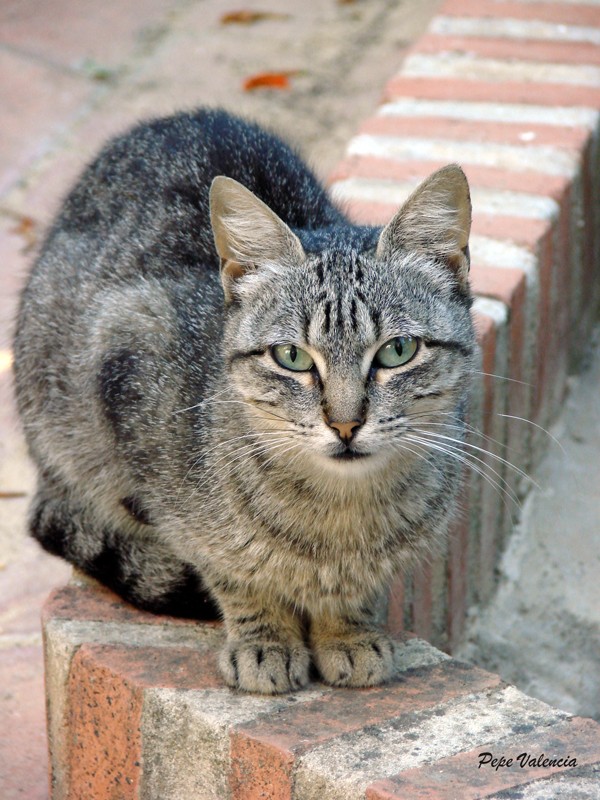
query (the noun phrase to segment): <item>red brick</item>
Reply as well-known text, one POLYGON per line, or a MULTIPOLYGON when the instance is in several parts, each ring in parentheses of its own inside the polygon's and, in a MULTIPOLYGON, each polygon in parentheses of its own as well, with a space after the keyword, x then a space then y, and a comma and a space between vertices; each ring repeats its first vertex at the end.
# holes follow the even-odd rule
POLYGON ((511 315, 516 298, 522 299, 525 287, 525 273, 519 269, 503 268, 496 268, 474 264, 470 274, 470 281, 472 290, 475 294, 500 300, 508 306, 511 315))
POLYGON ((576 757, 578 766, 600 762, 600 741, 598 724, 589 719, 574 718, 551 726, 536 729, 524 736, 505 739, 500 743, 482 745, 476 749, 445 758, 419 768, 411 769, 389 779, 376 782, 366 789, 366 800, 463 800, 477 800, 514 787, 522 787, 528 783, 559 772, 568 772, 564 767, 521 767, 515 762, 512 766, 496 770, 488 766, 478 768, 480 752, 492 752, 494 756, 516 757, 525 751, 535 757, 544 753, 547 758, 576 757))
POLYGON ((388 595, 388 608, 386 624, 387 628, 391 635, 396 636, 400 635, 405 631, 404 616, 405 590, 405 581, 406 579, 404 575, 398 575, 390 587, 388 595))
MULTIPOLYGON (((471 185, 484 188, 521 192, 526 188, 527 193, 551 197, 560 203, 570 179, 562 176, 549 175, 535 171, 534 165, 529 170, 510 171, 503 168, 466 164, 462 164, 463 168, 471 185)), ((354 155, 343 160, 332 174, 331 182, 353 177, 399 181, 417 184, 437 169, 446 165, 447 161, 398 160, 354 155)))
POLYGON ((98 648, 90 645, 83 645, 74 657, 71 667, 68 690, 69 708, 67 725, 70 737, 68 748, 69 797, 73 800, 105 800, 110 797, 125 800, 137 798, 141 775, 142 751, 141 730, 142 692, 138 686, 115 673, 111 666, 103 663, 98 648))
POLYGON ((479 212, 475 209, 473 217, 472 233, 503 241, 511 241, 537 254, 541 242, 546 237, 551 236, 553 228, 551 220, 543 219, 533 219, 506 214, 491 214, 479 212))
MULTIPOLYGON (((506 18, 552 22, 565 25, 588 26, 600 27, 600 12, 597 7, 592 6, 582 3, 506 2, 499 0, 446 0, 437 13, 448 16, 462 16, 480 18, 506 18)), ((575 47, 579 46, 578 42, 575 47)))
POLYGON ((422 99, 481 101, 501 103, 521 103, 554 107, 555 106, 600 108, 600 88, 581 86, 570 84, 505 81, 487 81, 478 79, 446 78, 413 77, 400 75, 390 81, 385 90, 385 99, 389 100, 399 97, 408 97, 422 99))
MULTIPOLYGON (((507 377, 514 381, 509 388, 508 414, 523 417, 527 412, 527 387, 521 382, 524 380, 523 363, 525 340, 525 318, 526 284, 525 273, 518 269, 498 268, 474 264, 471 274, 471 285, 475 294, 497 299, 505 303, 509 310, 509 371, 507 377)), ((509 452, 516 448, 517 441, 509 437, 507 444, 509 452)))
MULTIPOLYGON (((468 36, 450 36, 429 34, 420 38, 410 52, 425 53, 457 52, 491 59, 570 64, 593 65, 600 64, 600 48, 595 43, 563 41, 546 41, 530 39, 518 39, 468 36)), ((600 18, 596 23, 600 26, 600 18)))
MULTIPOLYGON (((485 463, 477 465, 485 474, 481 479, 479 498, 480 508, 479 523, 480 531, 478 541, 478 591, 477 600, 481 602, 488 599, 493 587, 495 565, 497 560, 502 506, 505 501, 502 487, 498 485, 499 477, 494 472, 502 473, 495 460, 483 453, 476 456, 483 459, 485 463)), ((495 379, 491 376, 495 373, 497 336, 494 322, 490 318, 474 312, 474 323, 482 353, 482 382, 483 392, 482 415, 482 434, 497 439, 498 424, 495 379)), ((495 452, 496 446, 490 442, 487 449, 491 452, 495 452)))
POLYGON ((433 572, 431 560, 417 566, 413 573, 412 614, 413 625, 412 630, 416 635, 431 642, 432 634, 432 615, 433 607, 432 584, 432 576, 433 572))
POLYGON ((468 694, 498 687, 501 682, 499 677, 459 662, 449 662, 405 673, 401 679, 385 686, 361 690, 335 690, 316 701, 300 704, 238 727, 231 732, 232 786, 235 800, 272 797, 276 800, 286 800, 292 796, 293 768, 296 757, 313 747, 337 737, 405 714, 411 714, 468 694), (275 783, 273 765, 277 765, 281 770, 275 783))
POLYGON ((192 626, 203 625, 216 626, 221 624, 216 622, 200 622, 154 614, 138 609, 127 603, 103 585, 95 582, 81 585, 69 584, 53 592, 46 603, 43 611, 44 619, 75 619, 85 621, 97 621, 156 625, 165 624, 180 626, 192 626))
POLYGON ((516 122, 503 122, 479 120, 461 120, 456 118, 382 115, 369 118, 360 128, 360 132, 380 136, 429 138, 513 145, 522 147, 525 152, 528 148, 546 145, 578 151, 583 148, 590 134, 588 128, 543 124, 535 124, 516 122), (524 142, 519 137, 526 131, 535 137, 530 141, 524 142))
POLYGON ((461 641, 465 630, 466 617, 469 603, 469 536, 470 522, 468 509, 471 502, 470 493, 470 481, 468 475, 465 475, 461 495, 458 503, 459 511, 455 520, 449 531, 448 542, 448 612, 447 616, 448 648, 450 654, 461 641))
POLYGON ((230 784, 233 800, 292 800, 293 782, 294 754, 286 750, 278 747, 276 743, 268 743, 234 732, 231 737, 232 766, 230 776, 230 784))
POLYGON ((69 737, 67 759, 70 797, 86 800, 104 800, 111 797, 122 799, 136 798, 142 769, 142 745, 140 728, 144 688, 205 689, 224 687, 217 670, 215 653, 203 653, 190 648, 136 647, 84 644, 75 655, 71 665, 68 690, 69 704, 67 726, 69 737))
POLYGON ((538 273, 540 302, 539 307, 539 317, 536 356, 536 371, 534 381, 533 399, 534 403, 533 410, 534 418, 540 417, 544 400, 544 394, 549 360, 554 358, 551 348, 553 337, 552 324, 552 297, 551 293, 554 261, 554 244, 553 237, 549 235, 540 242, 538 253, 538 273))

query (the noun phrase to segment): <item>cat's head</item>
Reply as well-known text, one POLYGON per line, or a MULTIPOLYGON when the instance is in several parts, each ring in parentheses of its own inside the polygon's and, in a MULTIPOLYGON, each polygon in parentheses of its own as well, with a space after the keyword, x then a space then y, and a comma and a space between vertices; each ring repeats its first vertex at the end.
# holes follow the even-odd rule
POLYGON ((244 404, 230 407, 247 418, 253 429, 262 432, 265 450, 276 459, 314 460, 343 475, 381 466, 415 453, 414 430, 437 424, 448 426, 435 431, 456 432, 473 364, 474 336, 470 317, 469 262, 468 246, 471 212, 468 184, 462 170, 453 164, 438 171, 420 185, 381 233, 364 228, 362 245, 355 229, 336 226, 316 236, 291 230, 272 210, 239 183, 224 177, 216 178, 211 188, 211 218, 221 269, 226 308, 224 355, 232 390, 244 404), (310 243, 316 240, 326 243, 317 253, 310 243))

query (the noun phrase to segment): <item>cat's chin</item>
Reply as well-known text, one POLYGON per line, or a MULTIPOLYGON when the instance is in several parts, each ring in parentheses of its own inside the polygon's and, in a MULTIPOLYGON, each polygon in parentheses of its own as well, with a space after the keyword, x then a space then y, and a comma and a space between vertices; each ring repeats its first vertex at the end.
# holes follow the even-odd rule
POLYGON ((317 459, 320 466, 329 473, 341 476, 356 477, 381 469, 388 463, 389 459, 382 453, 363 453, 356 451, 349 450, 341 453, 331 454, 318 454, 317 459))

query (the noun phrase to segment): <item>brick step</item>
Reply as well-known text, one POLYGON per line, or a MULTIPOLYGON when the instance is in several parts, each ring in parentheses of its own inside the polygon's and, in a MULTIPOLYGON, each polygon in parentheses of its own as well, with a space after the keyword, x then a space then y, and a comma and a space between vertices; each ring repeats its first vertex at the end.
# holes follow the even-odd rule
POLYGON ((463 637, 467 607, 488 602, 494 590, 499 559, 519 512, 519 501, 531 488, 519 470, 532 473, 551 441, 546 430, 556 418, 564 400, 568 375, 586 347, 600 300, 600 66, 600 5, 596 2, 532 2, 528 0, 445 0, 423 36, 416 41, 402 67, 386 88, 385 101, 349 143, 346 156, 331 175, 331 189, 357 223, 385 224, 418 183, 439 167, 453 160, 462 164, 472 188, 471 284, 475 295, 474 313, 481 350, 481 374, 477 375, 470 423, 480 432, 472 436, 470 454, 483 459, 466 478, 464 513, 452 533, 447 550, 431 564, 399 579, 390 596, 388 622, 393 631, 412 630, 450 652, 463 637), (489 456, 474 449, 479 445, 491 451, 489 456), (502 463, 498 457, 507 458, 516 469, 502 463))
POLYGON ((572 798, 578 792, 597 787, 600 769, 600 724, 573 716, 528 697, 493 674, 452 659, 417 637, 401 637, 394 680, 386 686, 362 690, 338 690, 316 683, 291 696, 265 697, 236 693, 223 685, 216 668, 216 653, 224 634, 219 624, 201 624, 138 612, 89 579, 78 579, 51 595, 43 615, 54 799, 119 800, 250 800, 256 798, 311 800, 378 800, 430 798, 535 797, 572 798), (496 769, 482 753, 513 760, 513 764, 496 769), (516 760, 522 753, 549 763, 522 763, 516 760), (518 786, 519 795, 497 794, 518 786))

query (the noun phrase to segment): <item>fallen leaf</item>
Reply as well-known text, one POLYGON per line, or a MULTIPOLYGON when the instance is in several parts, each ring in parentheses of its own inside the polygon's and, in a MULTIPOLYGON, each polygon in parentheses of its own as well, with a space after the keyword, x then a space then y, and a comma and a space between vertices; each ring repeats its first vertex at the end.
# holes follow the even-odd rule
POLYGON ((0 491, 0 499, 15 499, 22 498, 27 496, 27 492, 11 491, 0 491))
POLYGON ((291 16, 285 13, 253 11, 245 10, 230 12, 221 16, 220 20, 221 24, 238 24, 249 25, 260 21, 269 20, 280 20, 287 19, 291 16))
POLYGON ((19 217, 16 225, 10 229, 12 233, 19 235, 25 240, 25 249, 26 251, 34 247, 37 241, 37 226, 35 221, 31 217, 23 215, 19 217))
POLYGON ((282 90, 286 90, 290 88, 290 83, 289 78, 298 73, 295 69, 294 71, 274 72, 270 72, 260 73, 249 77, 244 81, 243 86, 244 91, 251 91, 260 88, 266 88, 282 90))

